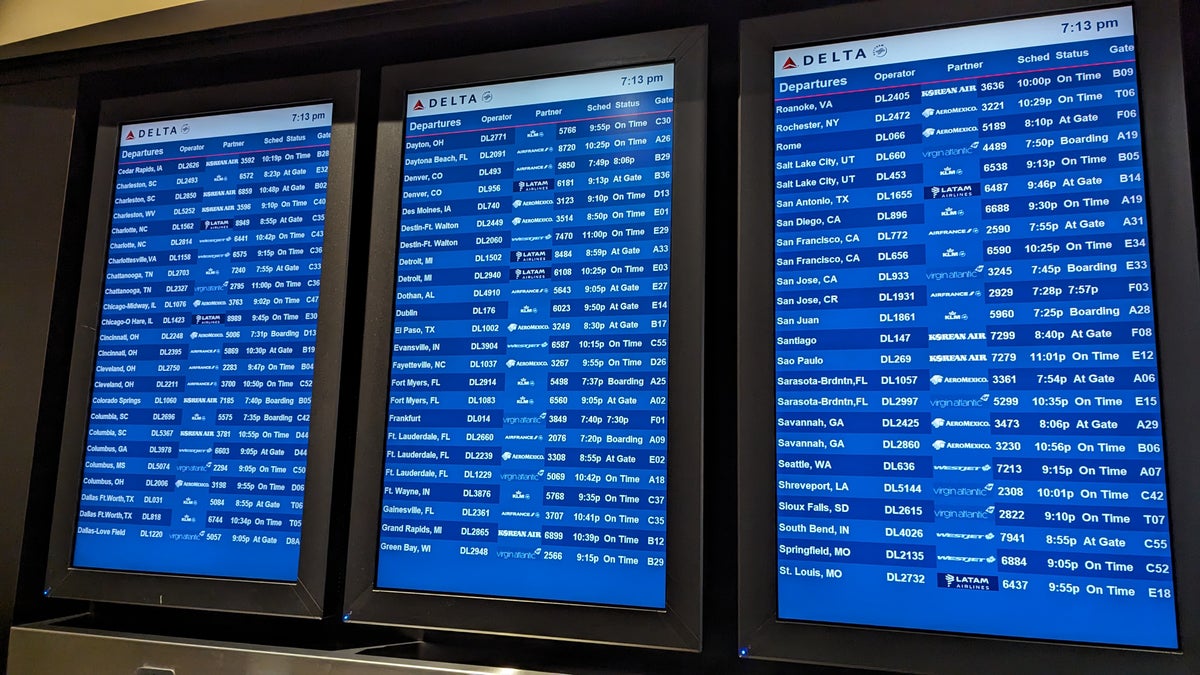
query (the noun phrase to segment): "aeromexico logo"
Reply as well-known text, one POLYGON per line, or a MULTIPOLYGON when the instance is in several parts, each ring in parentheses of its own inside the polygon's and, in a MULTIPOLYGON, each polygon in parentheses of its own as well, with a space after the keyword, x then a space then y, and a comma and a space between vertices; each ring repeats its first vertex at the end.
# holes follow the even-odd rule
POLYGON ((161 137, 171 137, 183 135, 187 135, 190 131, 190 126, 187 124, 178 125, 170 124, 140 127, 134 129, 129 129, 124 138, 127 141, 161 137))
MULTIPOLYGON (((868 59, 868 51, 864 48, 848 48, 824 51, 810 52, 802 55, 799 62, 789 56, 785 61, 782 67, 783 70, 793 69, 818 65, 853 62, 868 59)), ((887 47, 883 44, 879 44, 871 49, 870 54, 877 58, 883 58, 887 53, 887 47)))

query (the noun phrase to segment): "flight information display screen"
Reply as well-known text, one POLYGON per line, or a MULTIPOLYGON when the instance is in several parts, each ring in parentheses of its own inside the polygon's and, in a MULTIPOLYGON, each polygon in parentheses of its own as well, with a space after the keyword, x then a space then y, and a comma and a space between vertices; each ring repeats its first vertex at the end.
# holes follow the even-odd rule
POLYGON ((385 588, 658 608, 665 607, 667 401, 672 169, 673 65, 665 64, 408 95, 387 434, 376 584, 385 588))
POLYGON ((790 619, 1162 648, 1178 647, 1174 598, 1132 9, 1125 7, 1017 20, 778 51, 774 63, 776 455, 778 615, 790 619))
POLYGON ((286 581, 297 580, 322 256, 332 105, 327 103, 122 125, 112 209, 73 562, 75 567, 286 581))

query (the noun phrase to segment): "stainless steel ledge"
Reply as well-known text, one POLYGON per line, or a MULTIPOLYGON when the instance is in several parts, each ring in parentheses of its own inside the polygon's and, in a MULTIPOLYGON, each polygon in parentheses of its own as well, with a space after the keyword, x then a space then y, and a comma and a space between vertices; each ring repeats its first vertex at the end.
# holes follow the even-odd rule
POLYGON ((108 632, 92 629, 70 628, 44 623, 11 628, 8 664, 9 675, 34 675, 84 673, 91 675, 239 675, 250 673, 268 675, 548 675, 534 671, 359 655, 356 650, 335 652, 108 632))

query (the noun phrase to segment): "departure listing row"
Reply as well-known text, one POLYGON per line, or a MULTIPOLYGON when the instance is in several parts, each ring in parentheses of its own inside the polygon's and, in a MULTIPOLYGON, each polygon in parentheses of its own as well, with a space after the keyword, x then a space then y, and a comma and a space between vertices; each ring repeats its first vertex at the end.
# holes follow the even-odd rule
POLYGON ((76 567, 286 581, 297 579, 320 285, 332 109, 331 103, 123 125, 119 147, 73 562, 76 567))
POLYGON ((377 583, 385 588, 657 608, 665 607, 668 306, 670 282, 673 67, 667 64, 408 95, 397 261, 395 312, 377 583))
POLYGON ((1146 202, 1132 15, 1128 6, 775 52, 775 309, 778 596, 780 618, 1163 648, 1177 647, 1146 202))

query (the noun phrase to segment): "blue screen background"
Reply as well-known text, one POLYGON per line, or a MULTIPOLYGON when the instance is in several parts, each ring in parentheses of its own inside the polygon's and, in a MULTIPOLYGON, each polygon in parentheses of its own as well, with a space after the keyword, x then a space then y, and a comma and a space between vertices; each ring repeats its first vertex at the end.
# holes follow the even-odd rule
POLYGON ((297 579, 319 296, 332 107, 331 103, 122 126, 73 562, 74 566, 116 570, 287 581, 297 579))
POLYGON ((1126 9, 989 25, 986 36, 963 40, 958 52, 922 57, 953 41, 949 32, 930 33, 901 60, 873 64, 915 43, 846 44, 777 53, 775 117, 775 214, 778 609, 780 618, 1168 648, 1177 648, 1136 65, 1130 12, 1126 9))
POLYGON ((410 96, 402 191, 389 414, 377 583, 388 588, 657 608, 665 607, 667 345, 670 272, 673 100, 669 65, 410 96))

